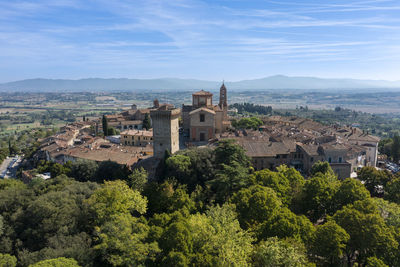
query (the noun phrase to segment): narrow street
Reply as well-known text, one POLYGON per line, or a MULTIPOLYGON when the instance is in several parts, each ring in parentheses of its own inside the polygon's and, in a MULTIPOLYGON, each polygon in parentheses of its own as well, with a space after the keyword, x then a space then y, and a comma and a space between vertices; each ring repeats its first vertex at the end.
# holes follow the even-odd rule
POLYGON ((18 156, 10 157, 6 158, 2 163, 0 167, 0 178, 14 178, 16 177, 16 173, 20 164, 22 161, 22 157, 18 156))

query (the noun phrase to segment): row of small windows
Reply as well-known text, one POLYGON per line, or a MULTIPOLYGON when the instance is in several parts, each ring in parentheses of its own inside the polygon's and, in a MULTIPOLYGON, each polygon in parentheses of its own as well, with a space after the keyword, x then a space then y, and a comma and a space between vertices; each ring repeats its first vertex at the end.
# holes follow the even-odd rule
MULTIPOLYGON (((275 158, 278 159, 282 158, 285 159, 287 158, 287 155, 285 154, 281 155, 276 155, 275 158)), ((300 159, 304 158, 304 155, 300 154, 294 154, 294 158, 296 158, 300 159)), ((338 163, 343 163, 343 159, 342 157, 338 157, 338 163)), ((329 164, 330 163, 332 163, 332 159, 330 156, 328 159, 329 164)), ((310 157, 310 162, 314 162, 314 157, 310 157)), ((264 162, 261 158, 260 162, 262 166, 264 163, 264 162)), ((254 159, 254 163, 256 164, 258 163, 257 159, 254 159)))
MULTIPOLYGON (((304 158, 304 155, 299 153, 295 153, 294 155, 293 153, 293 158, 296 159, 304 158)), ((275 157, 276 159, 280 159, 281 158, 285 159, 289 156, 286 154, 282 154, 284 155, 276 155, 275 157)))
MULTIPOLYGON (((338 163, 342 163, 343 160, 342 157, 339 157, 338 159, 338 163)), ((332 163, 332 159, 330 156, 328 159, 329 164, 330 163, 332 163)))
POLYGON ((304 155, 299 153, 295 153, 294 156, 295 160, 297 157, 298 159, 303 158, 304 158, 304 155))
POLYGON ((138 129, 141 128, 137 125, 127 125, 121 126, 123 125, 120 125, 116 126, 117 128, 122 129, 138 129))
MULTIPOLYGON (((133 142, 127 141, 125 141, 124 144, 127 145, 135 145, 135 142, 131 141, 133 142)), ((137 142, 136 145, 140 145, 147 144, 149 143, 145 143, 137 142)))
MULTIPOLYGON (((142 137, 142 139, 139 135, 138 139, 139 141, 142 140, 153 140, 153 138, 151 137, 142 137)), ((129 139, 130 137, 131 136, 126 136, 126 135, 122 137, 125 139, 129 139)), ((133 139, 133 137, 130 138, 133 139)))

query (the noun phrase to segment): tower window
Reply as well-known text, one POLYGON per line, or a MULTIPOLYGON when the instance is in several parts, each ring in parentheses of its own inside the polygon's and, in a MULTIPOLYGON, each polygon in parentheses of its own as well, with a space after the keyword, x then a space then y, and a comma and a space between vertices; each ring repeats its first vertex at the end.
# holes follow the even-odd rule
POLYGON ((204 122, 205 120, 205 115, 204 114, 200 114, 200 122, 204 122))

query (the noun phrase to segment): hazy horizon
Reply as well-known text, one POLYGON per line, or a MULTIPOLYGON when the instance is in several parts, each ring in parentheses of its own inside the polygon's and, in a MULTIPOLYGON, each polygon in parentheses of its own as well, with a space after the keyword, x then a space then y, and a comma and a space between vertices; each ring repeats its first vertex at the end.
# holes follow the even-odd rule
MULTIPOLYGON (((116 78, 106 79, 100 78, 74 79, 33 79, 23 80, 7 83, 0 83, 0 91, 11 92, 36 91, 34 92, 44 91, 96 91, 116 91, 121 90, 125 91, 160 90, 164 91, 173 90, 183 91, 188 90, 198 90, 202 89, 209 90, 215 90, 219 88, 223 81, 213 81, 193 79, 162 78, 156 79, 138 79, 116 78)), ((360 89, 377 91, 384 90, 393 90, 398 91, 400 88, 400 81, 370 80, 340 79, 326 79, 314 77, 294 77, 278 75, 258 79, 235 81, 224 81, 229 91, 264 90, 280 90, 284 89, 293 90, 337 90, 341 91, 346 90, 356 90, 360 89)))
POLYGON ((150 77, 146 78, 134 77, 98 77, 94 76, 90 77, 72 78, 52 77, 36 77, 0 82, 0 84, 3 84, 23 81, 28 80, 67 80, 74 81, 94 79, 117 79, 142 80, 146 80, 169 79, 194 80, 213 82, 226 82, 224 83, 258 80, 273 77, 277 77, 282 76, 280 77, 297 78, 307 78, 326 79, 349 80, 362 80, 379 81, 396 82, 400 82, 400 77, 397 79, 360 79, 349 77, 331 77, 311 76, 313 75, 305 76, 293 76, 282 74, 274 74, 270 75, 261 77, 252 77, 245 79, 240 79, 228 80, 224 79, 220 80, 212 79, 202 79, 194 77, 186 77, 188 78, 180 77, 172 77, 174 76, 166 77, 150 77))

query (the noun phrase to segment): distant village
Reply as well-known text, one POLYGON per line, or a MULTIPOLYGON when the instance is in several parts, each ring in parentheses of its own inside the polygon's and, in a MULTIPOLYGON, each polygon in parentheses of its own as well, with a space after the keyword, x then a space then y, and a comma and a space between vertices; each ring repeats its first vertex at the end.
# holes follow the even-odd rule
POLYGON ((247 155, 251 157, 254 170, 269 169, 273 170, 280 165, 285 164, 298 170, 304 175, 308 175, 313 164, 318 161, 327 161, 339 178, 356 177, 356 171, 364 166, 378 166, 378 146, 379 138, 352 126, 327 126, 308 119, 294 117, 272 116, 262 118, 264 124, 257 129, 236 129, 232 127, 230 114, 235 114, 235 110, 228 110, 227 95, 227 88, 223 83, 219 92, 219 104, 213 105, 213 94, 202 90, 192 94, 192 105, 183 105, 179 108, 169 104, 160 104, 158 100, 154 100, 152 107, 139 109, 134 103, 130 109, 117 114, 109 115, 93 120, 84 119, 79 122, 72 123, 62 127, 58 133, 40 141, 40 150, 35 156, 37 160, 43 159, 63 164, 68 161, 83 159, 99 162, 106 161, 113 161, 132 169, 140 166, 145 168, 153 175, 158 163, 168 150, 172 154, 180 150, 198 146, 214 146, 219 140, 232 139, 245 149, 247 155), (103 134, 103 126, 104 118, 108 127, 116 129, 121 133, 114 135, 103 134), (145 121, 150 119, 151 128, 145 127, 145 121))

